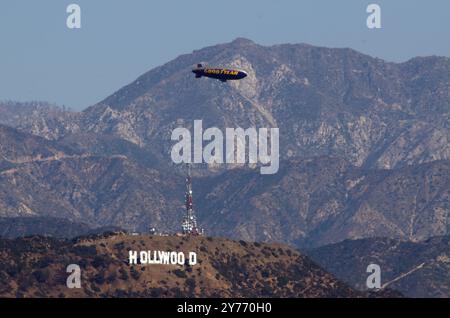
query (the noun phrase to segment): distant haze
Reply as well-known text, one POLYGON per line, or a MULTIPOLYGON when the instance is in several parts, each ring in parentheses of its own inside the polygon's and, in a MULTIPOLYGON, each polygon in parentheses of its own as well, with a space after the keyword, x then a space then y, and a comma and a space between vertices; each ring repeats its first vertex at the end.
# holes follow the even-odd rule
POLYGON ((14 0, 2 0, 0 7, 0 100, 43 100, 79 110, 96 103, 145 72, 178 56, 206 46, 230 41, 238 37, 245 37, 264 45, 287 43, 308 43, 314 45, 334 47, 351 47, 364 53, 391 61, 401 62, 415 56, 434 55, 450 56, 450 42, 447 37, 450 30, 450 2, 442 0, 426 1, 422 0, 372 1, 357 0, 339 1, 324 0, 296 1, 245 1, 233 0, 224 2, 204 0, 184 1, 106 0, 36 1, 14 0), (382 9, 382 30, 369 30, 366 26, 366 6, 371 3, 378 3, 382 9), (82 11, 82 29, 70 31, 66 26, 66 7, 71 3, 80 4, 82 11))

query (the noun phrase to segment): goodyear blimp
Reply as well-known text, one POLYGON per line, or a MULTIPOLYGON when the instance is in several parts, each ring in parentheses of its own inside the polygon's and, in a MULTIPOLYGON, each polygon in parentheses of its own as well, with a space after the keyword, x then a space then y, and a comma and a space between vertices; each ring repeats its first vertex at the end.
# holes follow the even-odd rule
POLYGON ((196 78, 207 77, 217 79, 223 82, 230 80, 241 80, 249 75, 244 71, 239 69, 233 69, 217 67, 206 67, 201 64, 197 64, 192 71, 195 75, 196 78))

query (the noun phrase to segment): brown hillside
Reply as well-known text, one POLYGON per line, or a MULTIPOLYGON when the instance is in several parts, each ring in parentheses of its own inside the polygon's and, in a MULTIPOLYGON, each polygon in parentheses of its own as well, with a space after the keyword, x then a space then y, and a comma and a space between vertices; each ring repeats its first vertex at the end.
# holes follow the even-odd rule
POLYGON ((239 242, 224 239, 197 237, 132 236, 117 234, 80 238, 75 241, 65 241, 48 238, 35 237, 10 240, 0 239, 0 297, 264 297, 362 297, 363 293, 355 291, 339 281, 292 248, 278 244, 266 244, 239 242), (153 250, 197 252, 198 260, 197 265, 128 265, 128 250, 153 250), (81 268, 81 289, 70 289, 66 287, 66 267, 70 264, 78 264, 81 268))

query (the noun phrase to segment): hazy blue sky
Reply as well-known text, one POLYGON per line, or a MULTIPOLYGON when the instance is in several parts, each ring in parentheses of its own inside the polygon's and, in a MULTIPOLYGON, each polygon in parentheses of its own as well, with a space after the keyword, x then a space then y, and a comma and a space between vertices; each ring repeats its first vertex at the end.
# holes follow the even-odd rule
POLYGON ((225 0, 126 0, 0 0, 0 100, 43 100, 80 109, 84 108, 99 101, 145 72, 180 55, 206 46, 230 41, 237 37, 246 37, 265 45, 281 43, 305 43, 333 47, 350 47, 371 55, 394 61, 404 61, 414 56, 433 55, 450 56, 450 0, 344 0, 340 1, 332 0, 225 0), (366 6, 371 3, 378 3, 382 9, 382 30, 369 30, 366 26, 366 6), (82 11, 82 29, 70 31, 66 26, 66 7, 72 3, 80 4, 82 11))

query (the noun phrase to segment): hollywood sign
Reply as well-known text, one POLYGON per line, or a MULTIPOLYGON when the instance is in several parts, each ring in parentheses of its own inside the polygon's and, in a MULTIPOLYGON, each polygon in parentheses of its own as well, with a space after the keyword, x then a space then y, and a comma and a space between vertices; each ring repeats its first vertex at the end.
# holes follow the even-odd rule
POLYGON ((183 265, 187 264, 192 266, 197 264, 197 254, 194 252, 189 252, 187 256, 182 252, 170 251, 139 251, 141 252, 129 250, 129 264, 132 265, 138 264, 149 265, 183 265))

